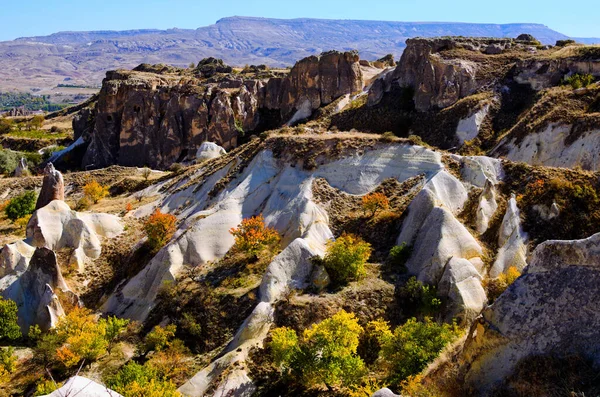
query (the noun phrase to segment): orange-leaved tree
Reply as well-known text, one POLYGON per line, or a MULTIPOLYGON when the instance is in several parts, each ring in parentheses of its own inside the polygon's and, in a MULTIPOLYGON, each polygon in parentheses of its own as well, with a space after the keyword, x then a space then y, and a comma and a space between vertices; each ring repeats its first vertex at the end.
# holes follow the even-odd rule
POLYGON ((148 218, 144 224, 144 229, 148 238, 148 244, 152 250, 157 250, 163 247, 170 239, 173 235, 176 229, 176 224, 177 218, 170 214, 165 214, 160 211, 160 209, 156 209, 154 213, 148 218))
POLYGON ((234 249, 250 254, 254 255, 258 253, 267 246, 275 244, 280 241, 280 237, 278 233, 275 229, 265 226, 263 215, 260 215, 245 219, 244 218, 238 228, 233 228, 229 231, 235 238, 234 249))
POLYGON ((365 213, 370 212, 373 218, 379 210, 385 210, 389 208, 389 200, 384 194, 379 192, 374 192, 376 193, 371 193, 363 196, 362 201, 362 206, 365 213))

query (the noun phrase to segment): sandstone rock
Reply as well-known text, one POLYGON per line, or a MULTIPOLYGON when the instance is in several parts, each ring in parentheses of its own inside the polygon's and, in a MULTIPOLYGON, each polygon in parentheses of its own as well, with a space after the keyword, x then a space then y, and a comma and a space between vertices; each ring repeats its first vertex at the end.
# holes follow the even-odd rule
POLYGON ((28 268, 18 279, 2 292, 2 297, 16 301, 18 308, 18 322, 22 332, 26 335, 31 325, 39 325, 42 330, 47 330, 54 326, 59 317, 65 314, 54 290, 59 289, 70 295, 71 299, 77 302, 77 297, 71 293, 62 276, 54 252, 46 248, 37 248, 30 261, 28 268))
POLYGON ((489 104, 484 104, 481 108, 474 112, 468 117, 464 119, 459 120, 458 127, 457 125, 456 135, 460 145, 463 145, 467 141, 469 141, 475 138, 479 135, 480 128, 484 120, 487 116, 490 108, 489 104))
POLYGON ((86 257, 93 259, 99 258, 101 251, 99 236, 110 238, 115 237, 124 230, 117 216, 106 214, 89 214, 73 212, 67 204, 59 200, 55 200, 46 206, 35 211, 28 223, 26 228, 27 242, 36 247, 45 247, 55 251, 67 247, 74 249, 71 260, 81 268, 83 264, 82 260, 86 257))
POLYGON ((464 181, 480 188, 484 188, 488 180, 494 185, 504 179, 504 172, 501 161, 499 159, 483 156, 469 156, 467 157, 457 157, 461 164, 461 177, 464 181))
POLYGON ((504 46, 503 46, 499 44, 491 44, 486 47, 485 52, 487 54, 493 55, 494 54, 501 54, 504 50, 504 46))
POLYGON ((381 69, 388 67, 392 67, 396 66, 396 63, 392 54, 388 54, 374 62, 373 65, 374 66, 381 69))
POLYGON ((455 219, 451 212, 444 208, 434 207, 426 218, 415 241, 411 256, 406 264, 410 274, 417 275, 419 280, 426 283, 437 285, 440 280, 448 261, 452 258, 463 258, 469 260, 479 272, 483 271, 483 263, 481 259, 484 251, 479 244, 462 224, 455 219))
POLYGON ((527 251, 527 237, 520 225, 520 212, 517 206, 516 200, 514 196, 509 200, 507 209, 500 228, 498 242, 499 250, 495 261, 489 273, 490 277, 495 278, 506 271, 511 267, 515 267, 520 271, 524 269, 526 265, 527 251))
POLYGON ((14 172, 14 176, 17 177, 29 176, 29 171, 27 166, 27 162, 25 158, 21 158, 14 172))
POLYGON ((36 209, 42 208, 54 200, 64 200, 64 182, 62 174, 53 167, 52 163, 48 163, 44 170, 44 176, 42 186, 36 205, 36 209))
POLYGON ((407 39, 407 47, 404 51, 394 73, 394 78, 400 86, 412 86, 415 90, 414 100, 417 110, 424 111, 436 108, 443 108, 451 105, 458 100, 474 93, 478 86, 476 79, 476 63, 465 60, 455 59, 446 60, 439 56, 438 51, 455 47, 456 43, 451 39, 418 39, 407 39))
POLYGON ((600 298, 600 291, 597 287, 600 274, 600 233, 587 239, 572 241, 548 241, 541 244, 535 249, 529 265, 522 276, 515 281, 494 303, 485 310, 479 323, 473 326, 459 360, 467 364, 465 381, 470 386, 474 386, 479 395, 485 395, 492 385, 509 375, 521 359, 529 356, 551 354, 560 356, 579 355, 592 359, 600 364, 600 340, 598 332, 600 321, 600 311, 597 303, 600 298))
POLYGON ((448 308, 446 312, 446 318, 451 319, 456 318, 461 323, 471 321, 478 316, 487 303, 487 297, 481 283, 482 279, 480 272, 472 263, 465 259, 452 257, 448 262, 438 285, 438 294, 448 298, 448 308))
POLYGON ((218 59, 211 57, 202 60, 197 64, 196 70, 204 77, 211 77, 217 73, 231 73, 233 69, 229 66, 224 63, 222 59, 218 59))
POLYGON ((521 35, 517 36, 516 40, 520 41, 533 42, 537 41, 537 40, 533 35, 529 34, 519 34, 521 35))
POLYGON ((215 143, 211 142, 205 142, 201 144, 196 153, 196 159, 200 162, 219 157, 226 153, 225 149, 215 143))
POLYGON ((18 241, 14 243, 5 245, 0 252, 0 278, 10 274, 21 273, 27 269, 29 262, 35 251, 35 248, 22 241, 18 241))
POLYGON ((42 397, 63 397, 68 396, 93 397, 123 397, 118 393, 107 388, 107 387, 87 378, 79 376, 74 376, 67 381, 63 386, 51 393, 42 397))
POLYGON ((479 200, 476 217, 476 229, 479 234, 483 234, 487 231, 491 217, 494 215, 498 207, 496 199, 496 191, 492 182, 488 179, 482 192, 479 198, 479 200))
MULTIPOLYGON (((153 168, 167 168, 175 162, 191 158, 203 142, 211 141, 227 149, 237 146, 238 131, 251 132, 259 128, 275 128, 281 126, 302 108, 308 116, 316 109, 333 101, 341 96, 360 91, 363 84, 358 55, 353 52, 328 52, 318 56, 312 56, 299 61, 286 77, 274 77, 265 82, 253 79, 231 78, 212 78, 208 80, 201 80, 166 72, 161 74, 151 73, 147 71, 113 71, 107 73, 94 112, 86 110, 88 118, 82 113, 75 126, 77 136, 86 136, 81 130, 89 130, 89 124, 83 121, 93 117, 93 131, 81 165, 88 168, 99 168, 114 164, 133 166, 147 165, 153 168)), ((224 73, 218 60, 209 60, 199 66, 200 74, 205 68, 209 73, 224 73)))

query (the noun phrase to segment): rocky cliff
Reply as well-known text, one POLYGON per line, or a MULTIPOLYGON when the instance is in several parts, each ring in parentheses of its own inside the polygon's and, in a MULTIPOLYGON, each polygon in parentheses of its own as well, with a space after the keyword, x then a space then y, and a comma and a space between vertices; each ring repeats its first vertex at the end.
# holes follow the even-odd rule
POLYGON ((247 133, 280 126, 289 121, 296 121, 309 117, 313 111, 344 95, 360 91, 364 85, 357 53, 328 52, 301 60, 287 73, 228 74, 218 73, 209 77, 199 69, 193 73, 171 68, 158 69, 142 66, 133 71, 118 71, 108 72, 93 113, 88 110, 84 118, 86 122, 73 123, 77 136, 83 135, 90 143, 83 160, 83 166, 97 168, 113 164, 159 167, 165 168, 176 162, 191 158, 203 141, 213 141, 227 149, 235 147, 240 137, 247 133), (89 117, 93 117, 93 129, 88 128, 89 117))

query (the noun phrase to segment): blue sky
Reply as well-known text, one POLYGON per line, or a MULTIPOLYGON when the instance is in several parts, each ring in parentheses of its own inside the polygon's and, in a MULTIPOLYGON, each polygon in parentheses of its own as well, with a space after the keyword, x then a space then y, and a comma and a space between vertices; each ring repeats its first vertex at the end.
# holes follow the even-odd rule
POLYGON ((406 21, 435 21, 505 23, 528 22, 542 23, 562 33, 576 37, 600 37, 600 8, 597 1, 581 0, 572 3, 553 0, 539 1, 535 0, 469 1, 435 0, 424 1, 388 0, 364 1, 342 0, 240 0, 147 0, 141 1, 119 0, 0 0, 0 13, 2 20, 0 27, 0 40, 10 40, 18 37, 50 34, 58 31, 73 30, 121 30, 143 28, 195 28, 212 24, 222 17, 235 15, 286 18, 306 17, 340 19, 360 19, 406 21))

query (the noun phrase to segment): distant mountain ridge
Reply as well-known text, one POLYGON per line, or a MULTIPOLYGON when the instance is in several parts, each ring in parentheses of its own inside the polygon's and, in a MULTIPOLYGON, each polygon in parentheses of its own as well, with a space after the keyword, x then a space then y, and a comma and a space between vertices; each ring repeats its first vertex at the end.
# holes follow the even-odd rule
MULTIPOLYGON (((99 84, 107 70, 133 67, 141 63, 163 63, 178 66, 186 66, 208 56, 218 57, 233 65, 262 64, 273 66, 287 66, 304 57, 332 49, 345 50, 358 49, 362 58, 375 59, 389 53, 399 56, 405 46, 405 40, 412 37, 455 36, 515 37, 522 33, 532 34, 543 43, 550 44, 569 37, 540 24, 486 24, 430 22, 401 22, 309 19, 275 19, 251 17, 226 17, 209 26, 195 29, 143 29, 122 31, 60 32, 45 36, 19 38, 12 41, 0 42, 0 91, 11 89, 52 88, 65 81, 86 86, 99 84)), ((587 43, 600 41, 600 39, 584 39, 587 43)))

